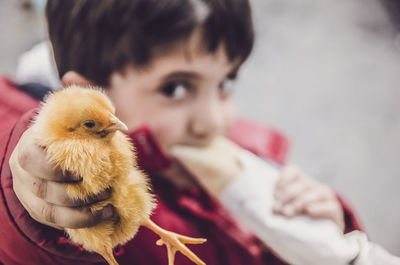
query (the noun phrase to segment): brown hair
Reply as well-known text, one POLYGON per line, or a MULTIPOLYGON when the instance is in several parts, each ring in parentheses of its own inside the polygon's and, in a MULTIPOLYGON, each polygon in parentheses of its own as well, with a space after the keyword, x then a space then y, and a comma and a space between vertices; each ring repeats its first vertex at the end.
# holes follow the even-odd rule
POLYGON ((91 0, 48 0, 46 11, 49 35, 53 48, 57 66, 60 77, 70 70, 76 71, 99 86, 108 86, 111 74, 116 71, 122 71, 126 65, 144 66, 152 59, 154 48, 163 48, 190 37, 193 31, 200 26, 202 30, 205 47, 209 52, 215 52, 220 43, 224 43, 229 60, 239 59, 245 60, 251 52, 254 40, 253 28, 250 9, 248 0, 103 0, 99 1, 91 0), (199 10, 203 7, 207 14, 202 18, 199 10))

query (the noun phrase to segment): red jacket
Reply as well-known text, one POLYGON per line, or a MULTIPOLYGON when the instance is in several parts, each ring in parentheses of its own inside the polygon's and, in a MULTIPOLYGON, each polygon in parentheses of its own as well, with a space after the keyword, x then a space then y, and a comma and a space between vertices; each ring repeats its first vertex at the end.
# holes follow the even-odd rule
MULTIPOLYGON (((87 252, 71 243, 65 236, 63 232, 41 224, 32 219, 17 199, 12 187, 12 179, 8 161, 11 154, 20 137, 29 124, 34 112, 29 112, 20 118, 24 106, 34 107, 39 103, 18 90, 12 82, 0 79, 0 91, 8 91, 9 102, 0 104, 0 113, 5 113, 18 122, 11 128, 5 129, 12 122, 0 123, 0 129, 4 137, 0 142, 0 154, 1 158, 0 171, 1 176, 0 195, 0 262, 6 265, 51 264, 67 265, 82 264, 105 264, 99 255, 87 252), (18 110, 14 110, 14 106, 18 106, 18 110)), ((200 245, 191 245, 190 248, 209 265, 225 264, 238 265, 248 264, 261 265, 285 264, 276 257, 252 235, 235 222, 215 199, 199 188, 179 189, 164 179, 156 176, 151 176, 153 188, 158 200, 158 205, 151 218, 162 227, 182 234, 197 237, 204 237, 208 239, 207 243, 200 245)), ((280 134, 274 130, 241 120, 236 125, 231 134, 231 139, 258 155, 282 164, 286 155, 288 144, 287 140, 280 134)), ((145 228, 141 228, 133 240, 115 250, 116 257, 120 265, 143 264, 155 265, 167 264, 167 256, 165 247, 159 247, 155 245, 158 236, 145 228)), ((348 206, 343 203, 346 216, 346 230, 361 229, 354 215, 348 206)), ((193 264, 187 258, 178 253, 174 264, 179 265, 193 264)))

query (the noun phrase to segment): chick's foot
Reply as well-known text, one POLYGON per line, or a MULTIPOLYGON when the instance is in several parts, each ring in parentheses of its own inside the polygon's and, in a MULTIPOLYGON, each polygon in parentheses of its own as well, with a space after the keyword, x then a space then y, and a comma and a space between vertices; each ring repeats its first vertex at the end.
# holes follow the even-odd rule
POLYGON ((160 227, 148 218, 142 225, 146 227, 154 232, 160 236, 160 239, 155 243, 159 246, 166 245, 168 253, 168 265, 173 265, 176 251, 179 251, 191 260, 198 265, 205 265, 205 263, 184 244, 201 244, 207 241, 203 238, 194 238, 185 236, 165 230, 160 227))
POLYGON ((106 260, 109 265, 119 265, 115 258, 114 257, 113 253, 112 248, 103 247, 105 248, 101 251, 98 251, 99 254, 106 260))

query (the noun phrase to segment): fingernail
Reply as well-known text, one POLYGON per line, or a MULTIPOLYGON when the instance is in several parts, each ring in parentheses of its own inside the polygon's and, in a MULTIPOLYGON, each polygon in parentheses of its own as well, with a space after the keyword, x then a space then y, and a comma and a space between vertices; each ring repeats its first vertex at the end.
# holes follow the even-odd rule
POLYGON ((109 205, 105 206, 102 211, 102 214, 101 215, 102 219, 108 219, 112 217, 113 215, 113 207, 110 203, 109 205))
POLYGON ((64 174, 64 177, 70 180, 77 181, 83 180, 82 179, 82 177, 78 174, 74 172, 68 171, 67 170, 64 174))
POLYGON ((108 189, 104 190, 98 194, 97 198, 101 201, 107 199, 111 196, 111 189, 108 189))

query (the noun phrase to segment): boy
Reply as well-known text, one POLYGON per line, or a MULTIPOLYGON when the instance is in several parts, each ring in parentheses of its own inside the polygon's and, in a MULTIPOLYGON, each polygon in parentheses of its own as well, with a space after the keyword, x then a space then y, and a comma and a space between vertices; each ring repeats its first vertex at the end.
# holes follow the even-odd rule
MULTIPOLYGON (((103 86, 117 108, 117 115, 133 132, 144 125, 148 127, 164 154, 174 145, 206 146, 217 136, 227 134, 233 123, 232 83, 241 65, 252 51, 253 33, 250 10, 247 0, 234 1, 230 0, 141 0, 131 1, 49 0, 46 11, 50 37, 59 74, 64 87, 71 84, 103 86)), ((4 155, 1 174, 2 185, 1 234, 0 261, 6 264, 98 264, 102 259, 71 244, 58 229, 86 227, 110 218, 115 218, 112 207, 106 207, 102 211, 92 214, 86 208, 87 203, 69 200, 62 182, 67 181, 79 181, 80 176, 63 176, 44 160, 44 151, 34 145, 34 136, 27 127, 33 114, 31 113, 22 118, 6 138, 1 150, 4 155), (21 185, 13 184, 11 177, 20 180, 21 185)), ((153 188, 158 200, 158 206, 152 218, 161 226, 173 231, 191 236, 208 238, 207 245, 192 247, 193 251, 208 264, 285 264, 247 230, 240 227, 224 210, 217 200, 209 195, 173 161, 170 167, 161 172, 146 168, 151 177, 153 188)), ((285 171, 276 192, 280 204, 276 210, 288 216, 304 213, 317 217, 329 218, 348 232, 358 227, 348 211, 343 218, 343 209, 332 190, 307 178, 297 170, 285 171)), ((133 240, 116 250, 117 260, 122 264, 166 264, 166 256, 163 249, 155 247, 156 236, 142 229, 133 240)), ((89 203, 106 199, 110 191, 104 191, 89 203)), ((191 264, 184 258, 177 255, 176 264, 191 264)))

